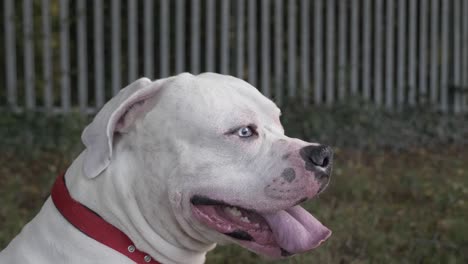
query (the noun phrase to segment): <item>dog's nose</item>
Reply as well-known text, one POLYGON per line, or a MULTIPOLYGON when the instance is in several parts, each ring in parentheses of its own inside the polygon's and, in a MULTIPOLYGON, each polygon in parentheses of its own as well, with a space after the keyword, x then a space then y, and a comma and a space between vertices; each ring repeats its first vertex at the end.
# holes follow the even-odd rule
POLYGON ((300 154, 306 164, 307 169, 315 168, 328 174, 331 168, 333 156, 333 152, 331 148, 325 145, 311 146, 313 145, 304 147, 300 150, 300 154))

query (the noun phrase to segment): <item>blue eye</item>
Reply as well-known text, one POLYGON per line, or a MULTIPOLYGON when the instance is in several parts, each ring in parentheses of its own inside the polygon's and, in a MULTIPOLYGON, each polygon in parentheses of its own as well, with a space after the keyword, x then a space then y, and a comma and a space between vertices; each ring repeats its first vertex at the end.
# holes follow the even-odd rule
POLYGON ((244 137, 242 138, 251 137, 254 133, 252 129, 253 128, 248 127, 243 127, 239 129, 237 133, 239 137, 244 137))

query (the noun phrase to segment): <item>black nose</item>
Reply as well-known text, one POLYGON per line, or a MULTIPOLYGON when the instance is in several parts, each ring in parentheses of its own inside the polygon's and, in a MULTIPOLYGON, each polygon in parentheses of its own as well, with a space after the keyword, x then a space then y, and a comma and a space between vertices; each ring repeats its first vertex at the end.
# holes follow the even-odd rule
POLYGON ((331 167, 333 159, 333 152, 331 148, 325 145, 311 146, 313 145, 304 147, 300 150, 300 154, 306 164, 306 169, 311 170, 315 169, 319 169, 329 174, 331 167))

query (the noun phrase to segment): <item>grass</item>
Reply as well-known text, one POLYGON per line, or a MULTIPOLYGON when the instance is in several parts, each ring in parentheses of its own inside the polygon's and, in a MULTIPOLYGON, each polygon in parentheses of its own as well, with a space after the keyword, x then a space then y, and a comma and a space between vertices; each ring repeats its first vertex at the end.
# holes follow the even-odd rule
MULTIPOLYGON (((283 121, 288 134, 311 140, 326 142, 335 146, 335 162, 332 182, 326 192, 304 206, 333 231, 332 237, 317 250, 282 261, 268 261, 237 246, 218 246, 214 251, 209 253, 207 263, 434 263, 468 263, 468 152, 466 145, 468 121, 466 117, 449 117, 417 112, 405 112, 398 114, 390 114, 372 109, 345 106, 336 108, 334 112, 318 108, 300 109, 294 107, 284 109, 283 121)), ((55 176, 69 165, 82 148, 78 137, 87 120, 76 116, 46 117, 37 114, 17 115, 4 113, 0 119, 0 204, 0 248, 4 247, 37 212, 48 195, 55 176)))

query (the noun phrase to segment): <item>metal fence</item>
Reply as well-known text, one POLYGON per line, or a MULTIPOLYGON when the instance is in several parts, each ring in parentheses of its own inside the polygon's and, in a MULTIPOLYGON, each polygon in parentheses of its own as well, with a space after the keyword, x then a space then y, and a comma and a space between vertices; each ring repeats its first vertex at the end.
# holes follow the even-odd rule
POLYGON ((193 72, 214 71, 244 78, 281 105, 290 98, 296 98, 304 104, 324 104, 329 105, 359 97, 391 110, 420 105, 446 112, 460 113, 468 111, 468 0, 221 0, 73 0, 3 0, 3 32, 0 37, 2 60, 0 107, 17 111, 25 110, 68 112, 77 109, 85 113, 94 113, 109 98, 125 85, 141 76, 159 78, 185 71, 193 72))

